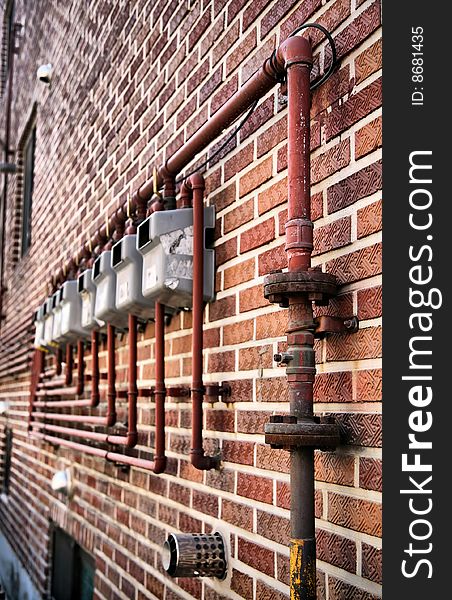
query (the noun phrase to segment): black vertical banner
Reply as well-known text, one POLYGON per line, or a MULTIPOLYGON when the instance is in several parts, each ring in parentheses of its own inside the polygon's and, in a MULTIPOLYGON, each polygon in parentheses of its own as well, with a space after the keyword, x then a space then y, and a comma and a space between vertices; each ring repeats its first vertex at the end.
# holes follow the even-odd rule
POLYGON ((450 441, 452 437, 452 363, 450 359, 451 327, 450 283, 452 272, 452 194, 448 183, 452 174, 452 143, 449 104, 450 76, 450 43, 452 35, 449 18, 435 10, 446 5, 417 0, 402 3, 388 0, 383 3, 383 362, 383 599, 452 599, 450 584, 450 511, 452 506, 451 491, 450 441))

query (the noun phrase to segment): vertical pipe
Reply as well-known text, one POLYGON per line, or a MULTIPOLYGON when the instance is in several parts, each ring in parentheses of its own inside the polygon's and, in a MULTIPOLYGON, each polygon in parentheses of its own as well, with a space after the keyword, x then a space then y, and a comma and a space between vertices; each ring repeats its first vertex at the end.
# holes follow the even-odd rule
POLYGON ((57 376, 61 375, 62 371, 62 350, 59 346, 56 351, 55 362, 55 372, 57 376))
POLYGON ((202 406, 204 394, 203 373, 203 285, 204 263, 204 214, 203 197, 205 186, 204 179, 199 175, 193 175, 190 179, 190 184, 193 190, 193 272, 192 343, 192 446, 190 455, 193 466, 201 471, 219 467, 219 456, 206 456, 203 447, 203 410, 202 406))
POLYGON ((155 438, 154 472, 161 473, 166 469, 165 443, 165 397, 166 393, 165 384, 164 353, 164 306, 156 301, 155 306, 155 388, 154 397, 155 395, 155 427, 156 431, 155 438))
MULTIPOLYGON (((313 247, 313 225, 310 218, 310 71, 312 64, 312 55, 309 42, 301 38, 289 38, 283 50, 287 71, 288 109, 288 220, 286 224, 286 248, 289 271, 307 271, 311 265, 311 254, 313 247)), ((291 600, 316 600, 316 552, 315 529, 314 462, 314 447, 293 448, 290 455, 291 507, 290 586, 291 600)), ((288 352, 293 358, 287 368, 290 408, 290 414, 297 417, 297 421, 313 422, 313 386, 315 374, 314 330, 312 303, 305 292, 289 298, 287 340, 288 352)))
POLYGON ((65 385, 68 386, 72 384, 73 375, 72 370, 73 372, 73 356, 72 345, 68 343, 66 346, 66 364, 65 381, 65 385))
POLYGON ((113 425, 116 421, 116 412, 115 408, 116 404, 115 370, 115 327, 109 323, 107 325, 107 393, 108 415, 109 420, 113 420, 113 425))
POLYGON ((310 129, 310 72, 312 64, 312 54, 309 42, 302 38, 292 37, 285 43, 284 52, 287 69, 288 117, 288 219, 285 226, 286 230, 286 248, 289 271, 304 271, 309 269, 313 244, 313 225, 310 219, 310 129))
POLYGON ((92 363, 91 391, 91 407, 97 407, 100 401, 99 388, 99 358, 98 354, 99 350, 99 333, 96 329, 91 332, 91 341, 92 363))
POLYGON ((78 340, 77 345, 77 382, 76 395, 82 395, 84 391, 84 340, 78 340))
POLYGON ((137 397, 138 393, 137 384, 137 316, 130 314, 128 316, 129 340, 128 339, 129 347, 128 382, 128 429, 126 446, 131 447, 136 445, 138 436, 137 433, 137 397))

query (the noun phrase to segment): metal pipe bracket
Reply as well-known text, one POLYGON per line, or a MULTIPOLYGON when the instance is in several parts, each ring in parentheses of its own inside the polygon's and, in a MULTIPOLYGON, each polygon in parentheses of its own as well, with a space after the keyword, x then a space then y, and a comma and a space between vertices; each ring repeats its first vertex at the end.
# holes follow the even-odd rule
POLYGON ((314 336, 319 339, 322 339, 332 334, 347 334, 356 333, 359 329, 359 321, 357 316, 353 316, 345 318, 324 315, 314 319, 315 327, 314 336))
POLYGON ((318 305, 328 305, 329 299, 337 295, 337 282, 334 275, 326 273, 314 268, 307 271, 301 271, 275 272, 271 273, 264 278, 264 296, 269 302, 279 304, 282 308, 287 308, 289 304, 289 299, 295 297, 302 295, 306 295, 309 301, 314 301, 318 305))
POLYGON ((270 422, 266 423, 264 428, 265 436, 265 442, 270 445, 273 449, 280 449, 291 450, 304 447, 310 447, 325 450, 334 450, 340 443, 340 430, 333 417, 314 417, 312 421, 298 421, 296 417, 291 415, 275 415, 270 418, 270 422))

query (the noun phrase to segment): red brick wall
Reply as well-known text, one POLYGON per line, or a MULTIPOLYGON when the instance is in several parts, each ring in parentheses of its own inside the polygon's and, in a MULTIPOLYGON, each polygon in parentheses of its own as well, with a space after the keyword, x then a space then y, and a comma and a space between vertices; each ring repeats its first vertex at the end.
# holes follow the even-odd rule
MULTIPOLYGON (((190 403, 167 398, 168 473, 158 476, 136 469, 124 472, 110 463, 27 438, 28 364, 32 312, 46 295, 51 276, 137 187, 234 93, 295 26, 309 20, 326 25, 336 40, 341 65, 329 81, 314 92, 312 103, 312 188, 315 247, 313 264, 335 274, 341 283, 339 296, 324 313, 345 316, 356 313, 361 320, 359 333, 316 342, 318 369, 315 390, 316 413, 334 413, 344 430, 345 442, 335 453, 316 453, 316 499, 319 599, 381 598, 381 37, 379 0, 283 1, 210 0, 190 2, 27 2, 17 0, 16 17, 25 25, 16 64, 11 143, 16 147, 36 104, 37 138, 31 250, 22 260, 18 255, 21 174, 9 177, 6 246, 6 285, 0 349, 0 400, 10 400, 8 416, 0 416, 0 449, 6 422, 14 428, 13 460, 9 498, 0 500, 0 526, 41 591, 48 588, 49 521, 56 522, 76 538, 96 559, 96 598, 223 598, 276 599, 288 596, 289 481, 287 452, 270 450, 264 443, 263 425, 275 411, 287 411, 285 375, 273 362, 272 354, 284 346, 287 313, 263 299, 262 278, 271 269, 285 267, 284 239, 287 163, 285 101, 277 87, 265 97, 238 136, 206 172, 209 204, 216 206, 216 300, 206 308, 205 382, 230 382, 232 398, 205 407, 205 448, 223 451, 223 470, 201 473, 189 465, 190 403), (230 577, 224 582, 167 579, 160 565, 160 547, 168 531, 210 530, 214 522, 230 539, 230 577), (50 491, 49 481, 56 468, 73 465, 78 490, 69 504, 50 491), (50 89, 35 80, 37 65, 52 61, 56 71, 50 89)), ((190 382, 190 312, 176 316, 166 333, 167 385, 190 382)), ((151 323, 139 340, 139 386, 153 385, 153 332, 151 323)), ((153 445, 153 403, 139 398, 140 443, 153 445)), ((127 381, 127 335, 118 345, 118 382, 127 381)), ((318 33, 312 32, 317 66, 329 62, 329 52, 318 33)))

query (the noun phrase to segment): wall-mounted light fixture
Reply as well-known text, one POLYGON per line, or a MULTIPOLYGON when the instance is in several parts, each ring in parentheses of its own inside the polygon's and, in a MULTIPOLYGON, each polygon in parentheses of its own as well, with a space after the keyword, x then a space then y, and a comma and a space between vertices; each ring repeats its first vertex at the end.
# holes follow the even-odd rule
POLYGON ((54 491, 65 494, 68 498, 72 497, 74 490, 74 484, 71 472, 69 468, 63 470, 57 471, 53 476, 51 482, 51 487, 54 491))

